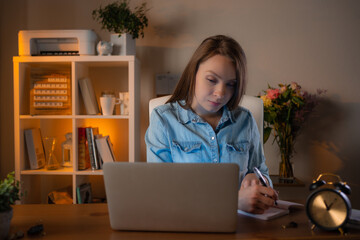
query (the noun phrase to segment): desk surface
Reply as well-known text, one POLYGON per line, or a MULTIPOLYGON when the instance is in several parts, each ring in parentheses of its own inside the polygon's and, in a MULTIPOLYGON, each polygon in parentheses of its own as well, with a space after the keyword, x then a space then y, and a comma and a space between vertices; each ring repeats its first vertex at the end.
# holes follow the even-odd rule
MULTIPOLYGON (((269 221, 263 221, 239 215, 237 232, 232 234, 208 233, 181 233, 159 232, 145 232, 115 231, 110 228, 107 205, 105 204, 79 204, 77 205, 18 205, 14 206, 14 215, 11 223, 10 232, 13 233, 21 230, 25 233, 32 226, 38 223, 43 223, 46 235, 41 239, 146 239, 229 239, 330 239, 337 239, 341 238, 340 232, 325 232, 318 229, 311 231, 309 223, 306 216, 305 210, 299 210, 288 215, 269 221), (290 222, 294 221, 298 224, 298 228, 291 228, 283 229, 281 226, 290 222)), ((348 232, 345 238, 356 239, 360 239, 360 230, 351 228, 348 232)))

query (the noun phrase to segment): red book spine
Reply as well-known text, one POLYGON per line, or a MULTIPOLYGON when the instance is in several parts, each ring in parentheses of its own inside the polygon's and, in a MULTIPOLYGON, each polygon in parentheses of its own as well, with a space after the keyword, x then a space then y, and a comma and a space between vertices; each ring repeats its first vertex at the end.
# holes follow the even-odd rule
POLYGON ((84 170, 90 168, 90 161, 88 148, 87 144, 86 133, 86 128, 80 127, 78 129, 78 169, 80 170, 84 170))

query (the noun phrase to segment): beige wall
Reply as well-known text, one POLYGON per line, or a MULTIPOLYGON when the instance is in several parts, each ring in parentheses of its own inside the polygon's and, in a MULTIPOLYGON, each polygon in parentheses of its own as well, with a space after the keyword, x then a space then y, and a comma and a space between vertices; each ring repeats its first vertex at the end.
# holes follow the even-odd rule
MULTIPOLYGON (((148 12, 149 26, 145 32, 145 38, 137 41, 137 56, 141 62, 141 106, 142 110, 141 135, 142 140, 148 124, 147 103, 154 95, 154 74, 168 72, 180 74, 195 48, 205 37, 216 34, 227 34, 239 41, 247 54, 249 66, 249 79, 247 94, 256 95, 269 84, 274 86, 279 83, 296 81, 306 90, 314 91, 319 88, 328 90, 325 100, 305 127, 303 133, 298 139, 296 147, 297 152, 293 160, 295 168, 295 175, 308 183, 321 172, 333 172, 341 175, 353 188, 353 205, 359 209, 360 197, 360 178, 358 173, 360 149, 358 143, 360 115, 360 56, 360 1, 339 0, 217 0, 148 0, 148 6, 152 9, 148 12)), ((14 0, 12 1, 0 1, 0 47, 0 98, 1 102, 0 123, 0 145, 1 177, 14 168, 13 159, 13 139, 12 68, 11 57, 17 54, 17 30, 54 29, 94 29, 102 40, 109 40, 109 34, 101 28, 91 17, 91 11, 100 5, 111 1, 89 0, 14 0)), ((277 173, 279 160, 277 146, 268 142, 265 146, 265 152, 271 173, 277 173)), ((142 159, 145 160, 145 143, 141 142, 142 159)), ((134 5, 142 1, 132 0, 134 5)), ((308 190, 302 189, 302 195, 308 190)))

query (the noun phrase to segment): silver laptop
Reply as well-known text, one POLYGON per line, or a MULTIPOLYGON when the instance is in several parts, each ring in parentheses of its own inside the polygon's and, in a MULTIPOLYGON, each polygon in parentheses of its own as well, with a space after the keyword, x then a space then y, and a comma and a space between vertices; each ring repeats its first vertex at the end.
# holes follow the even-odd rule
POLYGON ((236 232, 239 177, 239 169, 237 164, 189 163, 140 163, 108 162, 103 165, 105 186, 111 227, 116 230, 163 231, 213 232, 236 232))

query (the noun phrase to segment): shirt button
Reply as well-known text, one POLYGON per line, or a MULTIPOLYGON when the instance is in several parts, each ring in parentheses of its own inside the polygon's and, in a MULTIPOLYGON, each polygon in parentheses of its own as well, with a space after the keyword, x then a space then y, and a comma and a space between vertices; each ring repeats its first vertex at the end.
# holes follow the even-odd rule
POLYGON ((211 140, 214 140, 215 138, 216 137, 211 137, 211 140))
POLYGON ((215 159, 212 161, 216 163, 217 161, 217 159, 215 159))

